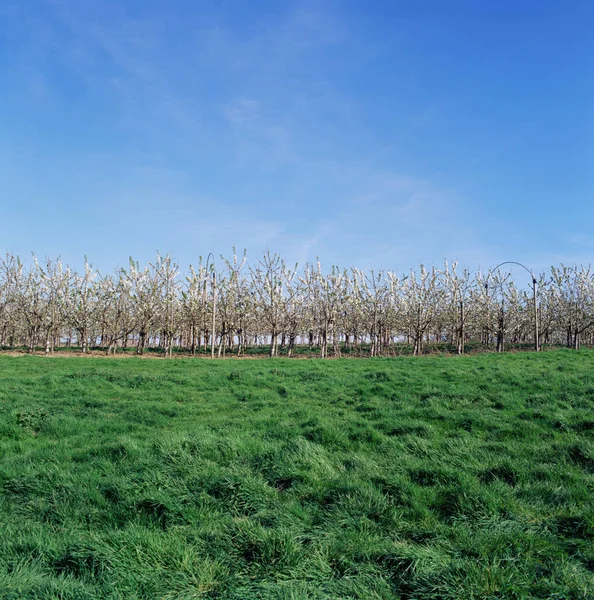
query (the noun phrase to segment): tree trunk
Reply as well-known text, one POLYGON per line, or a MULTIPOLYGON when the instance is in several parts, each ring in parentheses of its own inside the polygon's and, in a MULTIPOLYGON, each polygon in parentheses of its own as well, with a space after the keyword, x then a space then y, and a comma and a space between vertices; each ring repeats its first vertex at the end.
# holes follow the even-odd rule
POLYGON ((139 337, 137 345, 136 354, 139 355, 143 355, 146 344, 147 332, 143 330, 142 329, 139 333, 139 337))
POLYGON ((459 355, 464 354, 464 324, 465 318, 464 307, 464 303, 460 301, 460 317, 458 333, 457 352, 459 355))

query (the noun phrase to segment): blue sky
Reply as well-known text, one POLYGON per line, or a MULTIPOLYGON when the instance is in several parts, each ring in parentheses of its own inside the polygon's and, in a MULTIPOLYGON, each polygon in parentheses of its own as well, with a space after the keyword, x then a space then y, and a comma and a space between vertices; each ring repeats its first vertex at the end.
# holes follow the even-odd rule
POLYGON ((320 257, 326 265, 393 268, 399 272, 420 262, 440 264, 447 257, 472 268, 492 266, 504 260, 519 260, 537 269, 562 261, 589 263, 594 255, 594 3, 588 0, 391 0, 279 1, 118 0, 2 0, 0 8, 0 247, 25 256, 33 251, 79 264, 85 254, 104 271, 125 263, 130 255, 144 262, 159 252, 174 255, 184 266, 211 251, 230 255, 232 246, 246 249, 253 262, 266 247, 300 263, 320 257))

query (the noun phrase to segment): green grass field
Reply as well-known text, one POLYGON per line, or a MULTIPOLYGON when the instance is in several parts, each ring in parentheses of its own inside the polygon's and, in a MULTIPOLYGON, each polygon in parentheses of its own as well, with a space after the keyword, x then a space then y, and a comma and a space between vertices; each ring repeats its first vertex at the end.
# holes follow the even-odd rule
POLYGON ((0 356, 0 599, 185 599, 194 598, 365 599, 594 598, 594 351, 560 351, 531 354, 356 360, 248 360, 238 361, 20 357, 0 356))

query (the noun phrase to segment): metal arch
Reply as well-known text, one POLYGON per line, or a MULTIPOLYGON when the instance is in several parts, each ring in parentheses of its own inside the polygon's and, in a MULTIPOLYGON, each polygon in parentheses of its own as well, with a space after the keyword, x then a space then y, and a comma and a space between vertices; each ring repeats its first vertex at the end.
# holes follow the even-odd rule
POLYGON ((205 268, 205 271, 208 272, 209 263, 211 263, 211 265, 213 268, 213 276, 215 272, 216 271, 214 263, 214 254, 211 252, 210 252, 207 257, 205 268), (211 262, 211 258, 212 256, 212 260, 211 262))
POLYGON ((540 348, 539 337, 538 310, 538 284, 533 272, 533 271, 520 262, 514 261, 504 261, 489 271, 485 285, 485 290, 488 290, 488 281, 492 273, 503 265, 512 264, 519 266, 526 270, 530 275, 532 280, 533 288, 534 323, 535 351, 539 352, 540 348))
MULTIPOLYGON (((208 272, 209 263, 212 267, 212 277, 211 284, 213 299, 212 323, 211 334, 211 359, 214 359, 215 349, 214 350, 215 342, 216 314, 216 271, 215 264, 214 255, 211 251, 207 257, 205 268, 205 271, 208 272), (212 262, 210 261, 212 256, 212 262)), ((205 281, 205 299, 206 297, 206 279, 205 281)))
POLYGON ((502 266, 508 264, 514 264, 519 266, 525 269, 530 275, 532 279, 533 284, 537 283, 536 279, 532 271, 527 267, 521 263, 520 263, 516 261, 504 261, 489 271, 489 276, 494 271, 498 269, 502 266))

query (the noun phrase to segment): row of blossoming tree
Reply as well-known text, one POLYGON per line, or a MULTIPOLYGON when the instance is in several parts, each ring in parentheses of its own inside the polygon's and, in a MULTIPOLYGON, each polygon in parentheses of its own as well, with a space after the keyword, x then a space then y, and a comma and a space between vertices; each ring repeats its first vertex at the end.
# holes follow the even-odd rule
MULTIPOLYGON (((149 348, 159 348, 167 357, 176 352, 241 355, 258 347, 272 355, 291 355, 304 346, 325 357, 347 353, 377 356, 409 351, 417 355, 431 347, 449 347, 460 354, 470 347, 490 348, 502 351, 506 344, 535 344, 535 308, 532 289, 506 269, 472 272, 452 263, 439 268, 421 266, 401 275, 389 270, 323 269, 320 263, 289 267, 278 254, 268 252, 251 264, 234 252, 230 260, 221 256, 216 269, 201 258, 184 273, 170 256, 160 256, 143 266, 131 259, 127 267, 103 274, 85 260, 83 269, 70 268, 59 259, 32 259, 25 262, 10 253, 0 259, 0 347, 52 352, 59 347, 75 347, 84 353, 98 347, 111 354, 126 348, 142 355, 149 348)), ((590 267, 559 265, 538 276, 537 319, 542 344, 565 344, 574 348, 594 343, 594 278, 590 267)))

